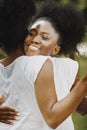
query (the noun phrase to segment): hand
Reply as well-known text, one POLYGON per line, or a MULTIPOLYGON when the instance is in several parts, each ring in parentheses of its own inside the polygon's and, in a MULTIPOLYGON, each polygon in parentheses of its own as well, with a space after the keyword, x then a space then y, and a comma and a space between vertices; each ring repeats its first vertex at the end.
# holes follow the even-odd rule
MULTIPOLYGON (((10 120, 16 120, 18 115, 19 115, 19 111, 14 109, 14 108, 9 107, 5 106, 0 106, 0 118, 0 122, 11 125, 14 123, 10 120)), ((2 97, 0 99, 0 105, 5 101, 5 98, 3 94, 2 97)))

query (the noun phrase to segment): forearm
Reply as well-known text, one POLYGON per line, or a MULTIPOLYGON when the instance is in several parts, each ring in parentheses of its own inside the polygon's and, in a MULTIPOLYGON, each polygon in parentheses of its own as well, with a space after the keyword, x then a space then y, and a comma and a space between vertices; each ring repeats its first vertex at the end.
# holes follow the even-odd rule
POLYGON ((52 118, 53 125, 51 125, 55 127, 53 128, 55 128, 67 118, 77 107, 80 103, 86 93, 87 89, 87 86, 86 85, 82 86, 81 83, 79 86, 79 82, 75 88, 73 88, 73 89, 64 99, 59 102, 56 102, 51 109, 50 114, 51 116, 50 121, 52 118))
MULTIPOLYGON (((80 104, 78 106, 76 110, 79 114, 83 115, 87 114, 87 96, 85 96, 82 100, 80 104)), ((79 80, 79 78, 77 74, 76 79, 72 87, 72 90, 76 85, 76 84, 79 80)))
POLYGON ((79 114, 83 115, 87 114, 87 97, 86 95, 78 106, 76 110, 79 114))

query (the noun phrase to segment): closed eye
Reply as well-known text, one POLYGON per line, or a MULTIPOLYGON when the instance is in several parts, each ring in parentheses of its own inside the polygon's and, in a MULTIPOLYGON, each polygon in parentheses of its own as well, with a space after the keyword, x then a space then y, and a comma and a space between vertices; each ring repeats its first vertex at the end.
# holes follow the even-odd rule
POLYGON ((35 29, 31 29, 29 32, 29 35, 33 37, 37 35, 37 33, 35 29))
POLYGON ((42 39, 45 40, 49 40, 49 38, 44 36, 42 36, 42 39))
POLYGON ((49 40, 50 38, 48 34, 44 33, 42 33, 41 36, 43 40, 49 40))

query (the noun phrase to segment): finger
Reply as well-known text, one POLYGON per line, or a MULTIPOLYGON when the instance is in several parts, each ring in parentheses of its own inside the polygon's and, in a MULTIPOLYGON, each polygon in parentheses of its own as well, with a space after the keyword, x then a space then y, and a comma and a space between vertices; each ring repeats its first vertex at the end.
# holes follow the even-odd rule
POLYGON ((0 99, 0 106, 5 100, 5 96, 3 94, 2 97, 0 99))
POLYGON ((0 112, 0 117, 3 116, 19 116, 19 113, 15 112, 7 112, 9 111, 5 112, 7 111, 3 112, 4 111, 0 112))
POLYGON ((4 121, 13 120, 18 120, 19 118, 15 116, 16 117, 6 116, 2 116, 1 115, 0 120, 6 120, 4 121))
POLYGON ((10 121, 0 120, 0 122, 11 125, 15 124, 14 123, 10 121))
POLYGON ((13 108, 4 106, 0 106, 0 111, 6 111, 15 112, 19 112, 19 111, 13 108))

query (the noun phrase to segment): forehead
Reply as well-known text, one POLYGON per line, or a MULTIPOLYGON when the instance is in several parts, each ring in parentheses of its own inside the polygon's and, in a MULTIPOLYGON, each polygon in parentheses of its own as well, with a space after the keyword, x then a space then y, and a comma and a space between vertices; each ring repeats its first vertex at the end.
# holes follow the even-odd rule
POLYGON ((46 20, 39 20, 32 24, 33 25, 29 28, 33 29, 31 28, 38 29, 39 29, 43 31, 48 33, 51 32, 55 32, 56 34, 56 31, 52 25, 51 22, 50 22, 46 20))

